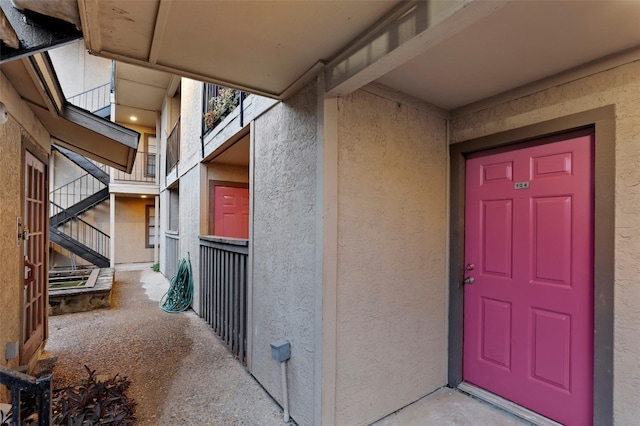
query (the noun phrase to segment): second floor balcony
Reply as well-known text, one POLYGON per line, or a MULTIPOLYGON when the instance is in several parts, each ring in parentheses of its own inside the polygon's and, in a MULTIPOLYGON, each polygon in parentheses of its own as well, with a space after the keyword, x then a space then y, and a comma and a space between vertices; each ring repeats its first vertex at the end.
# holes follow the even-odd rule
POLYGON ((168 175, 175 167, 179 163, 180 159, 180 119, 179 117, 176 123, 167 139, 166 158, 166 174, 168 175))
POLYGON ((124 194, 157 195, 159 192, 159 181, 157 177, 157 157, 155 152, 145 152, 138 149, 133 169, 131 173, 126 173, 113 169, 111 171, 109 189, 111 193, 124 194))
POLYGON ((216 85, 209 83, 204 83, 203 93, 202 112, 203 121, 202 122, 202 132, 203 136, 207 134, 224 121, 225 118, 232 113, 236 107, 240 106, 242 111, 242 103, 247 94, 238 90, 216 85))
POLYGON ((157 173, 156 153, 151 153, 138 150, 132 173, 127 173, 113 169, 111 173, 111 183, 118 183, 122 182, 129 183, 156 183, 157 181, 156 177, 157 173))

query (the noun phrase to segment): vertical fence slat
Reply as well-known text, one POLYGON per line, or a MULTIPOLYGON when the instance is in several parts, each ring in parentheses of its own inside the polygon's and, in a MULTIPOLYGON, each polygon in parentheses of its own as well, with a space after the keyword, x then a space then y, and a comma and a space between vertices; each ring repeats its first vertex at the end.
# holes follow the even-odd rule
POLYGON ((203 236, 200 240, 200 315, 228 347, 231 352, 244 364, 246 364, 246 332, 247 328, 246 315, 247 256, 248 252, 246 241, 226 241, 220 238, 214 238, 210 240, 203 236))
POLYGON ((221 324, 221 303, 222 289, 221 285, 222 281, 222 270, 221 253, 219 249, 215 249, 216 257, 215 255, 216 269, 216 299, 215 303, 216 317, 216 328, 215 326, 216 333, 220 334, 222 325, 221 324))
POLYGON ((174 234, 169 234, 165 234, 166 238, 167 249, 166 268, 165 270, 167 278, 170 280, 176 275, 178 266, 179 258, 178 260, 179 252, 179 236, 174 234))
POLYGON ((243 255, 240 259, 241 264, 240 269, 240 301, 239 310, 240 314, 239 345, 239 356, 242 362, 246 363, 245 353, 246 351, 245 339, 246 327, 246 284, 247 286, 246 273, 247 257, 243 255))
POLYGON ((213 249, 214 251, 214 255, 213 259, 214 265, 214 299, 213 303, 214 319, 214 325, 213 327, 217 334, 219 327, 219 302, 220 298, 219 291, 220 275, 219 252, 217 249, 213 249))
POLYGON ((239 317, 240 311, 239 300, 240 274, 239 270, 240 264, 240 255, 235 253, 233 254, 234 262, 234 273, 235 277, 234 284, 234 303, 233 340, 234 354, 239 357, 239 317))

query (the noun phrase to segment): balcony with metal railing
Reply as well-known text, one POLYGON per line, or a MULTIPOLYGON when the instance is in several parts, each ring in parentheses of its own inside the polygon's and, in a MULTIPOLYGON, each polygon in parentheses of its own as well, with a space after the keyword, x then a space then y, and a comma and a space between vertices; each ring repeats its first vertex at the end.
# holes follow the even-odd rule
POLYGON ((177 122, 171 132, 167 139, 166 158, 166 174, 168 175, 175 167, 179 163, 180 157, 180 130, 181 126, 180 124, 181 120, 178 118, 177 122))
POLYGON ((220 124, 240 105, 240 114, 243 114, 243 102, 247 94, 241 91, 205 82, 203 91, 202 132, 203 137, 209 133, 220 124))
POLYGON ((146 194, 155 195, 159 194, 159 186, 157 176, 157 157, 155 152, 145 152, 138 149, 133 169, 131 173, 127 173, 113 169, 111 171, 110 192, 115 193, 146 194))
POLYGON ((111 175, 111 183, 125 182, 130 183, 156 183, 156 153, 151 153, 138 150, 136 156, 134 166, 131 173, 127 173, 113 169, 111 175))

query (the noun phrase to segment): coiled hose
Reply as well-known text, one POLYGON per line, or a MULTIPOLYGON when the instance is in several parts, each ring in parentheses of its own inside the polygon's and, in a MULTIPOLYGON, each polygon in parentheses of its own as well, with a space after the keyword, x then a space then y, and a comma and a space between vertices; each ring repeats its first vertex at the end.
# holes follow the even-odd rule
POLYGON ((171 280, 169 289, 163 296, 160 301, 160 308, 166 312, 173 313, 183 312, 191 306, 193 300, 194 286, 190 261, 190 258, 182 258, 179 263, 176 275, 171 280))

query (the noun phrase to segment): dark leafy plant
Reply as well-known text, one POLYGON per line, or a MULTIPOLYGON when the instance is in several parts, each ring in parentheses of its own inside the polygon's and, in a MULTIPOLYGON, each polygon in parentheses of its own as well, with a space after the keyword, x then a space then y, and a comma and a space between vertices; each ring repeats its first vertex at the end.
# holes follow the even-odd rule
POLYGON ((81 426, 104 425, 117 425, 128 426, 137 424, 134 412, 136 402, 132 399, 128 398, 125 394, 131 383, 126 377, 117 376, 103 381, 97 379, 95 371, 85 366, 89 376, 85 384, 55 391, 52 400, 52 416, 53 424, 58 425, 81 426))
MULTIPOLYGON (((37 425, 37 416, 35 398, 33 395, 27 394, 22 394, 20 406, 21 416, 22 421, 20 426, 28 426, 37 425)), ((6 412, 0 409, 0 426, 9 426, 11 423, 13 413, 13 409, 11 408, 6 412)))
POLYGON ((11 409, 6 413, 2 410, 0 410, 0 426, 9 426, 11 419, 12 414, 12 410, 11 409))
POLYGON ((159 263, 154 263, 151 267, 151 269, 155 272, 159 272, 160 268, 160 267, 159 263))

